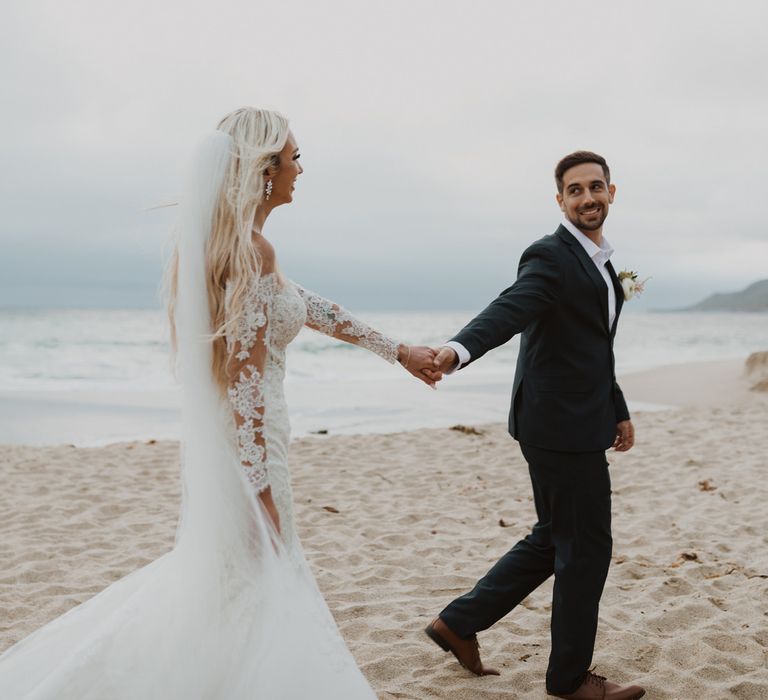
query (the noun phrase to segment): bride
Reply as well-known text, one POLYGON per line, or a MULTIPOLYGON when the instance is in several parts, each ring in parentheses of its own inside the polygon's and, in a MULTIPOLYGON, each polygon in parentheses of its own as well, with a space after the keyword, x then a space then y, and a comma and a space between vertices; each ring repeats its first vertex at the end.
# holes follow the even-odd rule
POLYGON ((182 506, 174 549, 157 560, 122 579, 15 645, 0 657, 0 697, 12 700, 306 700, 359 700, 376 697, 346 647, 308 567, 296 535, 287 458, 289 423, 283 392, 286 347, 304 325, 376 353, 391 363, 397 362, 431 386, 441 377, 431 371, 432 350, 401 345, 362 323, 340 307, 283 277, 273 247, 263 234, 267 217, 276 206, 291 202, 295 179, 302 173, 297 145, 284 116, 268 111, 244 107, 226 116, 197 149, 181 203, 177 246, 169 268, 170 312, 179 376, 183 385, 182 506))

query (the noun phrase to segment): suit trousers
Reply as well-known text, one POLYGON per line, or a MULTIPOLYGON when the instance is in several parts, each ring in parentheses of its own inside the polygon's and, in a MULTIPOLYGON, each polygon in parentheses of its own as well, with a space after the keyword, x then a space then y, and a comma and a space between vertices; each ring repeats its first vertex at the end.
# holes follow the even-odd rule
POLYGON ((611 487, 607 460, 604 451, 580 453, 556 452, 521 444, 521 450, 528 463, 538 521, 527 536, 504 555, 476 585, 473 590, 450 603, 440 614, 441 619, 460 637, 468 638, 479 631, 487 629, 508 613, 551 575, 555 576, 552 605, 551 630, 551 650, 546 681, 547 691, 563 694, 574 692, 591 663, 597 628, 599 603, 610 564, 612 547, 611 526, 611 487))

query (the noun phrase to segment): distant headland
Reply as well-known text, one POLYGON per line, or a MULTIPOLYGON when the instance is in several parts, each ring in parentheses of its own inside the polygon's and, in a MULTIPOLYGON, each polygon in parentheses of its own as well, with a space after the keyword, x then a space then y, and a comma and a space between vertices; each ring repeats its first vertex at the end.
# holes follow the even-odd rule
POLYGON ((730 293, 716 293, 693 305, 681 310, 688 311, 724 311, 747 312, 768 312, 768 279, 755 282, 742 291, 730 293))

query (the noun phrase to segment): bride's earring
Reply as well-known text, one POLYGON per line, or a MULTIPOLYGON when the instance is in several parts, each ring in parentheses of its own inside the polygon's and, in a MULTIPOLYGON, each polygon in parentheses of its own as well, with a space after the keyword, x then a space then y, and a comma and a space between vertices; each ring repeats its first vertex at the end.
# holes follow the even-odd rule
POLYGON ((265 199, 268 201, 270 198, 273 188, 272 181, 271 179, 267 181, 265 192, 265 199))

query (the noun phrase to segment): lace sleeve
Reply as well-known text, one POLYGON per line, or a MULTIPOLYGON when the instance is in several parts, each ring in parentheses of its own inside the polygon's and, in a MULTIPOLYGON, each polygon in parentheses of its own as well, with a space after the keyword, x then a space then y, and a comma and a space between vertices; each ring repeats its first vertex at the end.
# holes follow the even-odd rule
POLYGON ((259 493, 269 486, 266 464, 266 445, 263 432, 264 418, 264 368, 266 359, 271 301, 274 293, 272 276, 264 276, 254 282, 246 298, 244 314, 227 338, 227 346, 230 353, 235 352, 228 368, 229 381, 228 396, 230 405, 233 411, 237 431, 239 458, 249 481, 259 493))
POLYGON ((307 318, 306 325, 315 330, 343 341, 363 347, 373 352, 389 362, 394 364, 397 360, 399 343, 373 329, 353 316, 344 308, 316 294, 305 289, 297 284, 293 283, 305 303, 307 311, 307 318))

